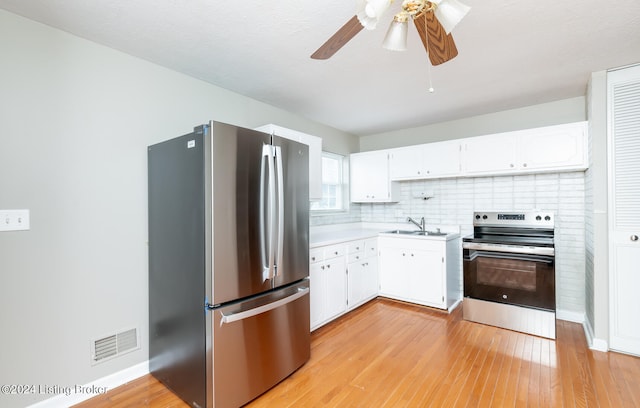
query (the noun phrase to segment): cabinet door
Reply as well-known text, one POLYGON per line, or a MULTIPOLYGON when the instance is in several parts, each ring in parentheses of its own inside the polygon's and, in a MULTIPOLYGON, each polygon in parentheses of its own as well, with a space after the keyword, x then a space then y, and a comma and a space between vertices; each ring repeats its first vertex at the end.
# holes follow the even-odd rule
POLYGON ((461 144, 458 142, 439 142, 424 145, 423 152, 423 164, 424 174, 426 178, 455 176, 461 174, 461 144))
POLYGON ((409 274, 409 297, 420 303, 440 307, 444 301, 443 271, 442 250, 416 250, 411 252, 409 259, 410 263, 409 274))
POLYGON ((377 258, 370 258, 348 264, 348 306, 350 309, 358 306, 364 302, 376 296, 378 292, 378 283, 377 258))
POLYGON ((510 133, 501 134, 477 137, 466 139, 464 143, 464 150, 465 170, 467 174, 491 174, 509 172, 515 170, 516 166, 516 138, 510 133))
POLYGON ((388 161, 388 153, 385 151, 377 151, 373 152, 358 153, 350 155, 351 193, 351 201, 356 202, 388 202, 394 199, 391 195, 388 161))
POLYGON ((379 269, 379 280, 380 294, 392 297, 406 298, 407 296, 409 282, 408 257, 409 251, 404 249, 389 247, 384 247, 380 246, 379 269))
POLYGON ((365 297, 365 292, 366 270, 364 261, 356 261, 358 262, 353 262, 348 265, 348 307, 352 308, 358 305, 365 297))
POLYGON ((326 289, 324 294, 325 300, 325 320, 330 319, 344 312, 347 307, 347 290, 346 263, 343 257, 332 259, 324 264, 324 268, 321 272, 325 274, 326 284, 326 289))
POLYGON ((425 176, 423 169, 423 149, 421 145, 404 148, 394 149, 390 151, 390 176, 391 180, 415 179, 422 178, 425 176))
POLYGON ((545 171, 560 170, 567 168, 587 168, 585 144, 586 129, 583 123, 525 131, 518 136, 518 166, 524 170, 535 170, 544 169, 545 171))
POLYGON ((327 286, 324 272, 324 263, 315 263, 310 265, 310 326, 312 331, 323 322, 325 313, 324 310, 324 298, 327 286))

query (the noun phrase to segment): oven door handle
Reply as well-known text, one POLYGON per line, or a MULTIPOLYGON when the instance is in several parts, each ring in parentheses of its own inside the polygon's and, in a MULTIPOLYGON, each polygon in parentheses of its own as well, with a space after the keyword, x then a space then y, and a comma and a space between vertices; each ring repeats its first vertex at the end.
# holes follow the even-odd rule
POLYGON ((500 244, 491 244, 472 242, 463 242, 462 248, 472 250, 487 252, 502 252, 512 254, 540 255, 553 257, 555 254, 555 249, 552 247, 540 247, 520 246, 500 244))
POLYGON ((478 251, 474 251, 471 257, 471 260, 477 257, 484 257, 500 259, 512 260, 516 260, 545 263, 552 265, 554 262, 554 257, 541 255, 524 254, 510 253, 498 252, 478 251))

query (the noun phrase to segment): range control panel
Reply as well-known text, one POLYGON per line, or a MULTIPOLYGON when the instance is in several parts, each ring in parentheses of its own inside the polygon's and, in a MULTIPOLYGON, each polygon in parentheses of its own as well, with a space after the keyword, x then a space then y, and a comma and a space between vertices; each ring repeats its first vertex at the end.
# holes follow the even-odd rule
POLYGON ((489 226, 493 225, 500 226, 523 227, 554 228, 554 216, 553 212, 547 211, 540 211, 533 210, 529 211, 525 211, 497 212, 493 211, 483 212, 474 212, 473 226, 489 226))

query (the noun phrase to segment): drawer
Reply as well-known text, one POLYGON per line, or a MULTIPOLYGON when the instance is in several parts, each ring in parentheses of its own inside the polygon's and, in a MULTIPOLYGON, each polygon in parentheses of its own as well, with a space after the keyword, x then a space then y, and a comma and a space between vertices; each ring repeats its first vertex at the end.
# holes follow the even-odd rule
POLYGON ((365 242, 363 241, 353 241, 348 243, 348 253, 351 254, 358 252, 362 252, 363 251, 365 246, 365 242))
POLYGON ((365 258, 365 253, 363 252, 359 252, 357 253, 350 253, 348 256, 348 263, 351 263, 358 262, 365 258))
POLYGON ((328 260, 329 259, 338 257, 346 255, 345 254, 344 249, 344 245, 331 245, 333 246, 328 246, 324 247, 324 260, 328 260))
POLYGON ((309 253, 309 257, 310 261, 311 264, 323 261, 324 248, 320 247, 321 248, 311 248, 309 253))

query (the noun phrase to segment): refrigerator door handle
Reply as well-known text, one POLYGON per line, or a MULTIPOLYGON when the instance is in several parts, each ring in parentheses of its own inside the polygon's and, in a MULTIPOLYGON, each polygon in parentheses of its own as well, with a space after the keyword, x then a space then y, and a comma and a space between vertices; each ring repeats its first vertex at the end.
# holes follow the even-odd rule
POLYGON ((284 238, 284 219, 285 215, 284 208, 284 180, 283 171, 284 173, 282 154, 280 146, 275 146, 276 167, 277 175, 277 204, 278 212, 277 216, 278 220, 277 239, 275 276, 279 276, 280 272, 279 270, 282 266, 283 262, 284 238))
POLYGON ((259 314, 267 312, 292 302, 310 293, 309 287, 305 287, 301 288, 298 288, 298 292, 278 300, 255 308, 240 312, 226 315, 220 310, 221 317, 220 326, 226 323, 231 323, 253 317, 259 314))
POLYGON ((274 266, 275 262, 273 245, 275 241, 275 235, 277 232, 275 229, 275 213, 276 197, 275 190, 276 186, 275 181, 274 154, 272 146, 264 144, 262 152, 260 191, 260 228, 261 256, 263 271, 263 281, 275 278, 275 273, 274 266), (265 178, 264 174, 265 164, 267 169, 267 185, 265 189, 265 178), (266 221, 265 218, 265 196, 267 200, 266 207, 266 221))

